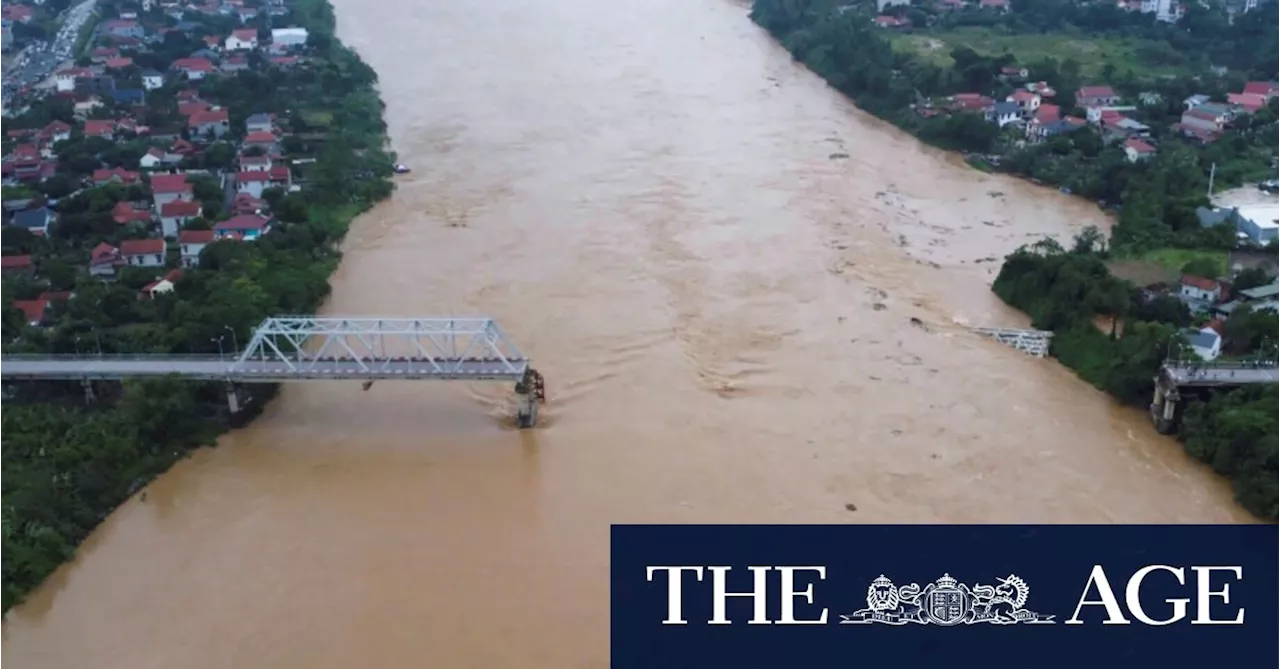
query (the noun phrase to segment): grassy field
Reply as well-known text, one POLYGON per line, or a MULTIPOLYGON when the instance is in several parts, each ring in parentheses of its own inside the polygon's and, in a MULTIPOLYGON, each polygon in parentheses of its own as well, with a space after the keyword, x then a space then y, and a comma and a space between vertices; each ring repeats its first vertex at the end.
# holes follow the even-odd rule
POLYGON ((1132 258, 1113 259, 1106 263, 1109 270, 1116 277, 1127 280, 1140 287, 1160 283, 1170 284, 1178 281, 1183 267, 1193 260, 1208 259, 1218 267, 1217 276, 1228 276, 1228 255, 1226 251, 1192 250, 1171 248, 1153 250, 1132 258))
POLYGON ((1219 276, 1225 276, 1228 272, 1228 251, 1178 249, 1174 248, 1152 250, 1141 255, 1138 259, 1155 264, 1175 272, 1180 271, 1182 267, 1193 260, 1201 260, 1206 259, 1215 263, 1218 268, 1219 276))
POLYGON ((1007 53, 1013 54, 1019 64, 1026 65, 1044 58, 1052 58, 1062 62, 1070 58, 1080 63, 1082 75, 1099 76, 1109 63, 1119 72, 1131 69, 1135 74, 1160 75, 1173 73, 1190 63, 1179 62, 1186 57, 1173 51, 1166 43, 1114 37, 1097 37, 1084 34, 1007 34, 991 28, 967 27, 944 32, 908 34, 896 33, 891 36, 897 49, 917 54, 940 66, 948 67, 954 64, 950 54, 953 47, 966 46, 981 54, 992 56, 1007 53))

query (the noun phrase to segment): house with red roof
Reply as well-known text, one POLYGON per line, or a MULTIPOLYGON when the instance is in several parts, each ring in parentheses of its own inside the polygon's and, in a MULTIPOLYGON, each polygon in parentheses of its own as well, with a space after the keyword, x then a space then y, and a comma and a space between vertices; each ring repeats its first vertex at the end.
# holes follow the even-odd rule
POLYGON ((269 62, 274 66, 284 68, 292 68, 300 63, 299 57, 290 55, 291 56, 277 56, 270 58, 269 62))
POLYGON ((202 58, 183 58, 174 61, 171 65, 172 69, 182 73, 191 81, 197 81, 216 71, 215 67, 208 59, 202 58))
POLYGON ((178 114, 189 118, 194 114, 212 109, 212 105, 207 102, 200 100, 191 100, 187 101, 179 102, 178 107, 178 114))
POLYGON ((247 194, 256 198, 260 198, 265 190, 271 187, 271 176, 268 170, 252 170, 248 171, 241 171, 234 174, 234 178, 238 194, 247 194))
POLYGON ((84 126, 84 133, 85 137, 100 137, 106 139, 113 139, 116 129, 116 120, 106 119, 108 120, 86 120, 84 126))
POLYGON ((126 264, 130 266, 149 267, 161 266, 165 265, 166 243, 164 239, 132 239, 121 241, 120 252, 126 264))
POLYGON ((194 188, 187 180, 186 174, 152 174, 150 178, 150 184, 153 195, 155 206, 158 212, 160 207, 167 203, 179 200, 194 201, 194 188))
POLYGON ((190 221, 202 215, 201 203, 193 200, 177 200, 160 205, 160 218, 162 234, 168 238, 177 237, 181 229, 190 221))
POLYGON ((1120 99, 1111 86, 1085 86, 1076 91, 1075 96, 1076 105, 1083 108, 1112 106, 1119 103, 1120 99))
POLYGON ((1180 125, 1185 129, 1194 129, 1217 133, 1222 131, 1226 123, 1230 120, 1228 114, 1214 106, 1204 104, 1183 112, 1180 125))
POLYGON ((35 273, 35 267, 31 255, 7 255, 0 258, 0 270, 6 276, 33 276, 35 273))
POLYGON ((100 186, 115 182, 127 185, 133 185, 140 182, 140 173, 128 170, 118 167, 109 169, 99 169, 94 171, 92 177, 93 181, 96 186, 100 186))
POLYGON ((247 50, 258 49, 258 30, 251 28, 233 30, 230 36, 227 37, 224 44, 224 48, 228 51, 247 50))
POLYGON ((1058 122, 1061 118, 1061 111, 1059 105, 1041 103, 1036 109, 1032 117, 1026 125, 1027 139, 1035 143, 1045 138, 1045 129, 1051 124, 1058 122))
POLYGON ((23 144, 15 147, 13 151, 3 159, 4 176, 11 176, 18 180, 31 180, 40 178, 42 161, 40 151, 32 144, 23 144))
POLYGON ((1268 100, 1265 96, 1246 93, 1229 93, 1227 97, 1228 104, 1238 107, 1241 111, 1249 113, 1254 113, 1266 106, 1268 100))
POLYGON ((165 151, 157 147, 150 147, 144 155, 139 160, 139 166, 144 169, 155 169, 160 167, 166 163, 165 159, 166 155, 165 151))
POLYGON ((1280 84, 1274 81, 1270 82, 1250 81, 1245 84, 1242 93, 1244 94, 1261 96, 1268 100, 1276 97, 1280 92, 1280 84))
POLYGON ((0 15, 3 19, 18 23, 28 24, 33 20, 35 15, 34 8, 26 5, 14 4, 6 4, 0 11, 0 15))
POLYGON ((29 326, 34 327, 40 327, 48 323, 47 302, 38 299, 36 300, 14 300, 12 303, 15 308, 22 312, 29 326))
POLYGON ((218 139, 230 131, 228 109, 218 108, 194 112, 188 116, 188 128, 193 138, 200 137, 202 138, 212 136, 218 139))
POLYGON ((110 19, 103 23, 101 29, 107 36, 122 38, 135 38, 140 39, 146 36, 146 30, 136 20, 114 19, 110 19))
POLYGON ((1005 101, 1015 103, 1025 118, 1032 118, 1041 104, 1041 99, 1039 95, 1028 90, 1022 89, 1018 89, 1008 96, 1005 101))
POLYGON ((261 214, 269 209, 269 204, 263 199, 255 197, 247 193, 240 193, 235 196, 231 205, 231 211, 235 214, 261 214))
POLYGON ((154 299, 159 295, 173 292, 176 284, 180 281, 183 276, 183 271, 180 269, 174 269, 152 282, 145 285, 140 292, 140 297, 147 299, 154 299))
POLYGON ((114 47, 98 47, 91 50, 90 55, 91 62, 98 64, 104 63, 110 59, 116 58, 120 56, 120 52, 118 48, 114 47))
POLYGON ((948 98, 948 106, 952 109, 956 111, 983 112, 995 104, 995 100, 982 94, 974 93, 958 93, 948 98))
POLYGON ((1179 296, 1185 299, 1197 302, 1204 302, 1215 304, 1220 301, 1224 293, 1221 283, 1215 279, 1183 274, 1180 281, 1179 296))
POLYGON ((1135 163, 1141 160, 1147 159, 1153 156, 1157 153, 1157 149, 1145 141, 1136 137, 1127 139, 1123 144, 1123 148, 1130 163, 1135 163))
POLYGON ((125 265, 125 261, 119 249, 103 241, 91 250, 89 270, 91 275, 105 280, 114 279, 118 268, 125 265))
POLYGON ((292 185, 291 173, 288 167, 284 165, 276 165, 264 170, 246 170, 235 173, 234 177, 236 184, 237 193, 241 195, 248 195, 254 198, 261 198, 264 191, 269 188, 279 188, 287 191, 292 185))
POLYGON ((54 74, 55 86, 56 92, 70 92, 76 89, 78 81, 93 78, 94 72, 86 68, 75 67, 60 69, 54 74))
POLYGON ((204 248, 215 241, 215 232, 211 230, 181 230, 178 235, 181 263, 182 267, 189 268, 199 266, 199 257, 204 248))
POLYGON ((247 134, 242 143, 242 150, 258 149, 265 153, 270 154, 278 151, 278 139, 272 132, 254 131, 247 134))
POLYGON ((273 162, 271 157, 267 155, 241 155, 238 159, 239 171, 266 171, 272 168, 273 162))
POLYGON ((230 237, 250 241, 255 240, 269 232, 271 228, 272 220, 268 217, 256 215, 238 215, 214 225, 215 239, 221 239, 230 237))
POLYGON ((133 65, 133 61, 132 58, 126 57, 118 57, 108 59, 103 63, 104 67, 109 70, 117 70, 124 69, 133 65))
POLYGON ((123 201, 116 204, 112 211, 112 217, 114 221, 122 225, 127 225, 137 223, 148 224, 153 221, 153 215, 146 202, 135 202, 123 201))
POLYGON ((45 146, 50 146, 60 141, 70 140, 72 132, 72 127, 68 124, 59 120, 55 120, 40 131, 37 137, 41 144, 45 146))

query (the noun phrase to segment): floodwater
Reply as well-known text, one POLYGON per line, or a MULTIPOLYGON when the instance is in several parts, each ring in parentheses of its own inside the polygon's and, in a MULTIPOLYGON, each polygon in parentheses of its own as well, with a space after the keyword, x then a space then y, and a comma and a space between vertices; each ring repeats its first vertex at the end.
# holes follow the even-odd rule
POLYGON ((539 430, 513 430, 511 389, 505 384, 306 384, 289 387, 258 422, 180 464, 109 518, 70 564, 7 617, 3 658, 7 669, 102 668, 605 667, 608 649, 608 529, 611 522, 963 523, 968 522, 1248 522, 1223 483, 1153 431, 1140 411, 1118 408, 1063 368, 973 336, 963 325, 1023 325, 987 289, 1000 255, 1048 233, 1067 239, 1079 226, 1108 222, 1089 204, 1008 178, 985 176, 855 110, 748 21, 745 5, 727 0, 494 0, 484 3, 337 0, 341 35, 379 71, 396 149, 413 168, 394 198, 355 223, 328 311, 356 315, 488 315, 494 317, 546 376, 550 398, 539 430))

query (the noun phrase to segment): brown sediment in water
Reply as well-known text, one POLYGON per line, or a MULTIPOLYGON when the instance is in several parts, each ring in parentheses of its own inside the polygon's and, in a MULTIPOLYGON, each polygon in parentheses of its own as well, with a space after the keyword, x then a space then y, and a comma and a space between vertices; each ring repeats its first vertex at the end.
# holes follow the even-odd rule
POLYGON ((1141 412, 1116 406, 1067 370, 968 333, 963 325, 1026 326, 1026 318, 1000 304, 987 287, 1005 253, 1050 233, 1065 241, 1082 226, 1110 224, 1094 205, 1012 179, 982 174, 857 111, 747 20, 745 6, 721 0, 602 3, 579 0, 502 0, 480 3, 337 0, 340 34, 378 70, 396 150, 413 168, 394 197, 355 223, 327 311, 355 315, 487 315, 496 318, 546 376, 550 398, 539 430, 511 428, 511 388, 504 384, 304 384, 288 387, 257 422, 175 467, 106 521, 70 564, 8 616, 3 660, 11 669, 148 667, 313 669, 394 666, 603 668, 608 665, 608 528, 610 522, 1248 522, 1226 485, 1152 430, 1141 412))

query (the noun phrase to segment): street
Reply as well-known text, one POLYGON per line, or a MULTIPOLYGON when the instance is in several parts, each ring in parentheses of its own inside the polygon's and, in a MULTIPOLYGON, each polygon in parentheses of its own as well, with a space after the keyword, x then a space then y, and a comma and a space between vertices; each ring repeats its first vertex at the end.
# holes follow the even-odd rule
POLYGON ((95 0, 87 0, 67 11, 61 26, 52 41, 31 44, 16 55, 12 66, 4 73, 3 84, 3 97, 6 114, 10 102, 18 92, 25 88, 37 85, 46 79, 64 62, 74 57, 73 51, 80 30, 95 8, 95 0))

